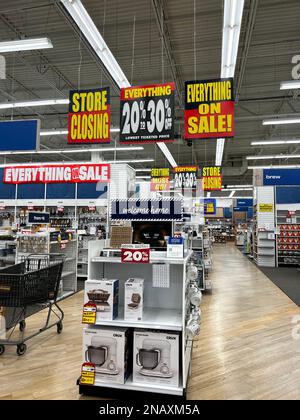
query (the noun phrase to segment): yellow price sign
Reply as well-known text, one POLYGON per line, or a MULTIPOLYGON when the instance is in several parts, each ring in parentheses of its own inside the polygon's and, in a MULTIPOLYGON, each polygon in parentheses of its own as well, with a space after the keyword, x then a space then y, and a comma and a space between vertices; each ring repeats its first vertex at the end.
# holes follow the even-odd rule
POLYGON ((86 385, 94 385, 95 379, 95 365, 91 363, 87 362, 82 365, 81 374, 80 383, 86 385))
POLYGON ((85 304, 83 308, 82 321, 83 324, 94 324, 96 323, 96 319, 97 307, 95 303, 93 303, 89 302, 85 304))
POLYGON ((259 204, 259 212, 268 212, 272 213, 273 211, 273 204, 259 204))

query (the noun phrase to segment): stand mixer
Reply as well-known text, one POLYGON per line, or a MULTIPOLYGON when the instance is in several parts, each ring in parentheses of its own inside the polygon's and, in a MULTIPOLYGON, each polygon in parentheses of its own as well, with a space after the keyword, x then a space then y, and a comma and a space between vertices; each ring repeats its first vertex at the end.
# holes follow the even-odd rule
POLYGON ((87 349, 85 353, 85 359, 86 361, 94 364, 96 373, 106 374, 111 375, 117 375, 119 372, 116 362, 117 354, 117 343, 116 339, 107 337, 95 336, 91 338, 91 345, 87 349))
POLYGON ((173 376, 173 372, 170 369, 170 356, 171 346, 169 342, 165 340, 153 339, 148 338, 143 340, 142 348, 137 348, 136 361, 137 365, 141 367, 139 374, 146 376, 150 376, 164 378, 170 378, 173 376))

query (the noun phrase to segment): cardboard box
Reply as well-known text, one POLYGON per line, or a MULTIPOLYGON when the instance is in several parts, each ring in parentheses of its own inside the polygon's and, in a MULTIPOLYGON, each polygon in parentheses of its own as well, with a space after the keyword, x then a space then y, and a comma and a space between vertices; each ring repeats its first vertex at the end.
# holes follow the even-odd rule
POLYGON ((177 333, 165 331, 143 330, 134 330, 133 363, 133 381, 138 383, 161 384, 179 387, 179 334, 177 333))
POLYGON ((143 318, 143 299, 144 279, 138 278, 130 278, 125 282, 124 299, 124 319, 127 320, 141 321, 143 318))
POLYGON ((83 330, 83 363, 88 362, 95 364, 95 386, 97 383, 115 383, 124 384, 131 373, 132 369, 132 332, 130 329, 122 328, 88 327, 83 330))
POLYGON ((96 304, 97 308, 96 320, 96 324, 101 322, 103 320, 111 320, 115 319, 118 315, 118 308, 119 286, 119 279, 103 279, 101 280, 87 280, 85 283, 85 292, 84 303, 92 302, 96 304))

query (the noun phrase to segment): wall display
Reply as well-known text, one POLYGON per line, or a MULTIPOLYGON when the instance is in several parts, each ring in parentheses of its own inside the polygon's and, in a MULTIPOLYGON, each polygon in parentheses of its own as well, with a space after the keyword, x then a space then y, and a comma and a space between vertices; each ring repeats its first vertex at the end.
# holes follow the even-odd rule
POLYGON ((184 139, 191 139, 229 137, 234 137, 234 109, 233 82, 232 78, 195 81, 189 81, 185 82, 185 103, 184 126, 184 139))
POLYGON ((68 165, 64 164, 60 165, 49 165, 33 166, 31 165, 17 166, 4 167, 3 182, 10 184, 55 183, 65 183, 72 182, 70 183, 93 182, 108 182, 110 178, 110 164, 82 164, 74 164, 68 165))
POLYGON ((160 84, 122 88, 120 92, 120 143, 134 143, 157 142, 174 141, 174 111, 175 83, 166 83, 160 84))
POLYGON ((170 191, 170 173, 169 168, 153 168, 151 171, 151 176, 150 191, 154 192, 159 191, 170 191))
POLYGON ((74 90, 70 91, 70 99, 68 119, 68 143, 88 143, 105 143, 110 142, 110 91, 109 87, 90 90, 74 90))
POLYGON ((212 198, 206 198, 208 199, 204 199, 204 214, 207 215, 212 215, 216 214, 216 208, 217 210, 216 203, 216 199, 212 198))
POLYGON ((167 221, 178 221, 182 220, 182 209, 183 203, 181 199, 167 198, 163 198, 159 199, 133 199, 111 200, 111 212, 110 210, 111 220, 130 220, 160 221, 162 220, 167 221))
POLYGON ((179 166, 174 168, 174 188, 191 188, 195 189, 197 185, 197 177, 198 167, 196 166, 179 166))
POLYGON ((28 215, 28 224, 49 224, 50 222, 50 213, 48 212, 29 212, 28 215))
POLYGON ((221 167, 219 166, 210 166, 208 167, 203 167, 202 170, 202 182, 203 190, 205 191, 209 191, 222 190, 222 180, 221 167))
POLYGON ((39 149, 40 133, 40 120, 31 120, 0 121, 0 136, 1 140, 0 145, 0 151, 35 151, 39 149), (3 139, 9 139, 9 141, 3 141, 3 139))

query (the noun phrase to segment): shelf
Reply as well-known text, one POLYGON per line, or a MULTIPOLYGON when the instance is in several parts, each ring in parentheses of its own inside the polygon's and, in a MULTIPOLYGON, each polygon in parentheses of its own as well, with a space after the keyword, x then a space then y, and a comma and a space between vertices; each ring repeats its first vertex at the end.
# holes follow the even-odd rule
POLYGON ((83 265, 81 264, 87 265, 88 263, 89 262, 79 261, 79 259, 77 263, 83 265))
POLYGON ((123 310, 119 311, 119 317, 113 320, 102 320, 98 322, 94 325, 121 327, 146 328, 157 329, 163 329, 175 331, 182 331, 182 312, 175 309, 148 308, 144 308, 143 319, 142 321, 123 320, 123 310))
MULTIPOLYGON (((132 377, 129 377, 125 384, 112 383, 106 382, 100 382, 95 379, 94 387, 99 387, 119 389, 130 390, 134 391, 149 392, 161 394, 176 395, 180 396, 183 395, 183 386, 177 387, 167 386, 162 384, 156 383, 152 384, 144 383, 133 382, 132 377)), ((85 385, 80 385, 83 386, 85 385)))
MULTIPOLYGON (((159 258, 151 257, 151 252, 150 255, 150 260, 149 264, 156 263, 167 263, 172 264, 183 265, 187 257, 183 259, 169 258, 159 258)), ((104 263, 118 263, 122 264, 121 258, 119 257, 93 257, 90 262, 97 263, 101 262, 104 263)))
POLYGON ((73 257, 69 257, 65 259, 65 262, 67 262, 71 261, 76 260, 76 257, 71 258, 73 257))
POLYGON ((78 273, 77 276, 79 278, 87 278, 88 276, 88 274, 78 273))
POLYGON ((57 301, 59 301, 66 298, 67 297, 68 297, 74 294, 76 292, 72 291, 66 291, 60 296, 58 296, 57 301))
POLYGON ((63 278, 69 276, 76 273, 74 272, 76 271, 66 271, 62 272, 61 278, 63 278))
POLYGON ((6 256, 7 257, 0 257, 0 261, 3 261, 9 263, 15 264, 15 255, 14 257, 10 257, 6 256))

